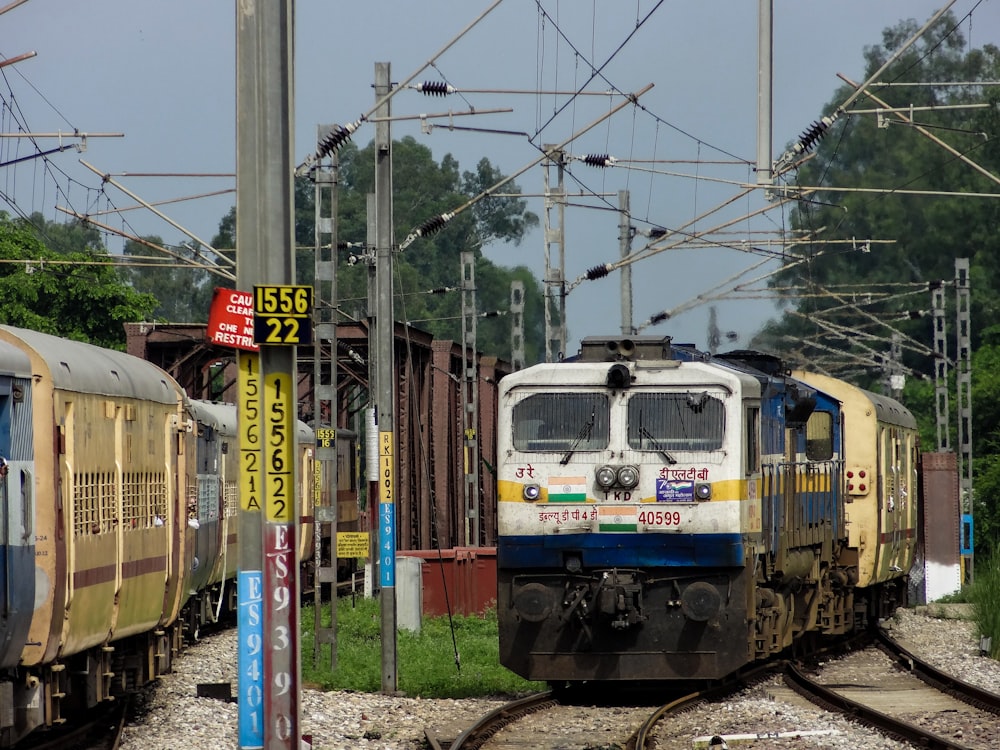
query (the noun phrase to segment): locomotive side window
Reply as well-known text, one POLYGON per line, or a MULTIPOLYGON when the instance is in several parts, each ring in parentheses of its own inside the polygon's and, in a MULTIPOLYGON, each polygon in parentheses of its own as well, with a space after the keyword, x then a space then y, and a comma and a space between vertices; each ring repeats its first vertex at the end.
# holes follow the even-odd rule
POLYGON ((600 450, 608 447, 610 431, 609 403, 606 395, 601 393, 545 393, 528 396, 514 407, 512 417, 514 449, 525 451, 574 451, 600 450))
POLYGON ((810 460, 819 461, 828 460, 833 457, 833 420, 830 412, 822 411, 814 411, 810 416, 806 425, 806 457, 810 460))
POLYGON ((660 451, 708 451, 722 449, 725 426, 725 409, 722 401, 705 391, 694 392, 656 393, 632 393, 628 405, 628 443, 630 448, 641 450, 660 451))

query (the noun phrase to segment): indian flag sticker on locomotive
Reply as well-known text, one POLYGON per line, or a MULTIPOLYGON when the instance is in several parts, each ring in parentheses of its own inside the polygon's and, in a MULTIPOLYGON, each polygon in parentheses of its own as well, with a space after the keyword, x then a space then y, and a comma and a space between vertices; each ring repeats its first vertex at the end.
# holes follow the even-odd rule
POLYGON ((586 502, 587 498, 586 489, 586 477, 581 476, 577 477, 550 477, 548 485, 548 502, 586 502))
POLYGON ((670 480, 662 478, 656 478, 656 502, 694 502, 694 481, 686 481, 670 480))
POLYGON ((616 505, 612 506, 601 506, 598 510, 598 519, 599 531, 609 531, 618 532, 637 531, 637 507, 633 505, 616 505))

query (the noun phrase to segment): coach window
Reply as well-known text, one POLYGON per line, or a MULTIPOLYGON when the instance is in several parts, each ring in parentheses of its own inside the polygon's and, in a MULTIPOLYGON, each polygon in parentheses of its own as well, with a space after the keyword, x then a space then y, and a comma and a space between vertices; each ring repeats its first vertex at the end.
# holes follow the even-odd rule
POLYGON ((806 425, 806 456, 808 460, 819 461, 830 460, 833 456, 833 422, 831 413, 826 411, 814 411, 810 416, 806 425))
POLYGON ((745 426, 746 438, 744 442, 745 446, 745 473, 750 474, 760 472, 760 407, 748 407, 745 412, 746 422, 745 426))
POLYGON ((608 446, 610 432, 609 401, 604 393, 542 393, 529 396, 518 403, 513 409, 512 422, 514 449, 522 451, 576 451, 603 450, 608 446))

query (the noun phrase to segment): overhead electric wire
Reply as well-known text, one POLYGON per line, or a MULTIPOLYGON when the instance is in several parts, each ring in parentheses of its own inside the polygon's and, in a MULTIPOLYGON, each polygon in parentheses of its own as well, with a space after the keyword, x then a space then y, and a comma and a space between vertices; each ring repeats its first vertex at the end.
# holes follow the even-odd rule
POLYGON ((623 101, 557 145, 546 149, 541 149, 541 155, 451 211, 432 217, 419 226, 412 229, 399 247, 399 251, 404 251, 415 241, 421 237, 429 236, 439 231, 456 216, 466 210, 541 162, 554 152, 561 151, 564 147, 619 111, 630 103, 634 103, 654 86, 650 83, 638 91, 630 95, 623 101))
MULTIPOLYGON (((437 59, 447 51, 500 4, 503 0, 494 0, 494 2, 489 6, 422 65, 415 70, 411 75, 398 85, 390 87, 388 92, 377 100, 375 104, 356 121, 343 128, 347 133, 344 140, 377 111, 391 100, 398 92, 407 88, 411 82, 425 70, 434 64, 437 59)), ((295 175, 303 174, 306 169, 325 155, 318 149, 295 169, 295 175)))

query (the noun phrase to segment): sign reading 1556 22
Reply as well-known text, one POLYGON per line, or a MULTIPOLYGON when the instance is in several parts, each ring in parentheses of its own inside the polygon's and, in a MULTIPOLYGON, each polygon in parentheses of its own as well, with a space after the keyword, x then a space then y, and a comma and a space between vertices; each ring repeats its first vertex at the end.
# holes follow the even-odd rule
POLYGON ((300 345, 312 343, 312 322, 313 290, 312 286, 278 285, 254 286, 254 343, 261 345, 300 345))

